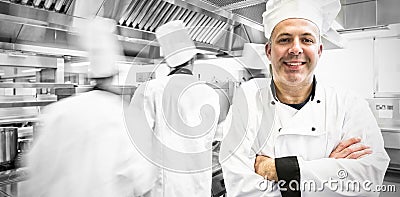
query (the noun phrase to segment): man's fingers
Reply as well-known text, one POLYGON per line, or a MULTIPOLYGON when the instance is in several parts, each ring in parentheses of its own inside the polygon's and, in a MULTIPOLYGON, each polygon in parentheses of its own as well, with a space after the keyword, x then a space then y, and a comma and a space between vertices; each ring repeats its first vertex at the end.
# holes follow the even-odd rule
POLYGON ((354 152, 350 154, 345 158, 349 159, 358 159, 364 156, 372 153, 372 150, 368 148, 369 149, 365 149, 355 152, 354 152))
POLYGON ((339 144, 332 153, 338 153, 342 151, 348 147, 352 145, 360 142, 361 140, 361 138, 355 137, 353 138, 351 138, 343 141, 339 143, 339 144))
POLYGON ((371 148, 367 146, 362 144, 355 144, 357 145, 352 145, 343 150, 342 153, 341 158, 343 158, 347 157, 352 154, 356 152, 358 152, 369 148, 371 148))
MULTIPOLYGON (((348 158, 349 156, 350 155, 357 152, 365 150, 370 148, 370 147, 360 143, 356 144, 351 145, 339 152, 332 152, 329 157, 330 158, 336 158, 334 159, 343 158, 348 158)), ((353 157, 352 155, 351 157, 353 157)))

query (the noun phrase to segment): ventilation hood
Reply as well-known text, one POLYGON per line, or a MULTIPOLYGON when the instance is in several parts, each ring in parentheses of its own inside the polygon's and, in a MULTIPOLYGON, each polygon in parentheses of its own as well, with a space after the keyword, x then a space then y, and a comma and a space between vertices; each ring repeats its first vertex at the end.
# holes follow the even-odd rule
MULTIPOLYGON (((62 57, 83 57, 87 55, 74 40, 78 39, 73 25, 88 19, 86 17, 95 15, 115 19, 118 23, 118 37, 124 49, 125 54, 133 60, 140 62, 152 62, 160 58, 160 50, 154 34, 155 29, 166 22, 173 20, 183 20, 190 29, 190 35, 198 47, 210 53, 220 55, 240 55, 244 43, 248 42, 255 43, 265 43, 262 24, 262 14, 265 10, 265 0, 0 0, 0 48, 2 52, 15 51, 62 57)), ((344 28, 337 31, 340 33, 359 28, 383 26, 400 22, 400 16, 396 10, 400 5, 400 0, 341 0, 342 8, 337 20, 344 28)), ((336 31, 332 30, 323 39, 326 48, 341 48, 341 37, 336 31)))
POLYGON ((245 42, 265 42, 260 21, 262 11, 265 7, 265 1, 255 0, 246 1, 186 0, 65 0, 0 0, 0 48, 4 51, 34 52, 39 55, 46 55, 61 57, 69 56, 76 57, 83 57, 87 55, 74 40, 77 40, 77 35, 74 29, 75 25, 94 15, 114 19, 118 22, 117 33, 126 55, 139 62, 151 62, 160 57, 160 50, 154 34, 155 29, 166 22, 173 20, 183 20, 189 28, 190 35, 198 47, 210 53, 218 55, 234 54, 236 50, 241 50, 245 42), (241 6, 233 10, 225 6, 240 2, 242 2, 241 6), (256 15, 253 11, 248 17, 244 14, 251 8, 258 10, 256 15))

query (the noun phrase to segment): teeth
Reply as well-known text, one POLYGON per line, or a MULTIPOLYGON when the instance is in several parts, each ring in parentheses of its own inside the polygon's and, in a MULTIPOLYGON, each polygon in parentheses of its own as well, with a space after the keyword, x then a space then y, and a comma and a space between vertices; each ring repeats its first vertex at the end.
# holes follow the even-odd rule
POLYGON ((298 66, 303 64, 300 62, 296 63, 286 63, 290 66, 298 66))

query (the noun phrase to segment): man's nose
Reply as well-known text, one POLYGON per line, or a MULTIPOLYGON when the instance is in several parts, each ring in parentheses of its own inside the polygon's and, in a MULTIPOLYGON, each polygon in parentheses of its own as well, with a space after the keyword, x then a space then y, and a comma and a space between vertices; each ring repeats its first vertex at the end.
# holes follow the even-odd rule
POLYGON ((299 39, 294 39, 294 40, 291 47, 289 49, 289 54, 294 55, 298 55, 302 53, 303 53, 303 52, 300 41, 299 39))

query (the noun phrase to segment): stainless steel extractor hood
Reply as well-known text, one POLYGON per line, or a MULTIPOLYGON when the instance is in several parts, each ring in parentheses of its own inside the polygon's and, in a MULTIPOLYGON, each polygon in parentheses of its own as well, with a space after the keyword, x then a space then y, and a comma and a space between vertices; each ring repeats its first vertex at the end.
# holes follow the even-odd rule
MULTIPOLYGON (((85 56, 85 53, 76 42, 72 42, 76 37, 74 30, 74 24, 87 19, 87 17, 95 15, 115 19, 118 23, 118 37, 124 49, 125 54, 140 62, 150 62, 161 57, 158 44, 155 40, 154 30, 161 25, 172 20, 183 20, 190 28, 190 34, 198 47, 217 54, 224 54, 237 55, 245 42, 260 43, 265 43, 266 40, 263 35, 262 19, 261 15, 265 10, 265 0, 0 0, 0 48, 7 51, 14 50, 61 57, 66 56, 85 56)), ((345 28, 338 33, 353 29, 400 23, 400 17, 396 9, 400 1, 396 0, 341 0, 343 9, 336 20, 345 28)), ((325 36, 324 42, 328 43, 328 48, 340 47, 340 35, 335 32, 331 32, 325 36)))
POLYGON ((239 1, 191 0, 0 0, 0 47, 6 50, 31 51, 44 55, 59 56, 85 56, 85 52, 81 50, 79 45, 73 41, 76 37, 73 25, 88 18, 86 17, 95 15, 115 19, 118 23, 118 37, 124 49, 125 54, 139 61, 149 62, 160 57, 159 45, 155 40, 154 32, 157 27, 171 20, 183 20, 189 28, 190 35, 198 47, 215 54, 234 54, 234 50, 240 50, 245 42, 265 42, 260 21, 262 10, 266 8, 263 0, 256 0, 244 1, 238 6, 239 1), (250 8, 256 9, 258 13, 244 11, 250 8), (256 17, 250 15, 246 16, 246 13, 252 13, 260 16, 256 17), (236 5, 235 9, 230 9, 231 5, 236 5), (83 5, 88 3, 90 6, 83 5))

